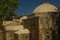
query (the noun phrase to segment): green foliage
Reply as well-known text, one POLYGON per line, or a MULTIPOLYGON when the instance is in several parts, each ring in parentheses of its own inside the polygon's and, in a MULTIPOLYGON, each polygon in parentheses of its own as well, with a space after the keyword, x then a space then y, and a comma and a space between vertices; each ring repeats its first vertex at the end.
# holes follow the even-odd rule
POLYGON ((0 0, 0 13, 3 13, 5 16, 7 13, 11 13, 14 12, 17 7, 18 7, 18 3, 17 0, 0 0))
POLYGON ((23 16, 16 16, 17 19, 19 19, 23 16))
POLYGON ((0 24, 4 23, 2 21, 4 20, 0 19, 0 24))
POLYGON ((5 21, 5 19, 9 18, 12 18, 12 16, 16 16, 17 15, 13 12, 18 8, 18 0, 0 0, 0 14, 3 14, 1 15, 5 17, 3 17, 5 21), (7 17, 8 18, 6 18, 6 17, 7 17))
POLYGON ((17 3, 16 3, 16 0, 0 0, 0 13, 4 14, 4 15, 7 15, 7 13, 10 13, 13 12, 17 8, 17 3), (15 1, 13 2, 13 1, 15 1), (15 2, 15 3, 14 3, 15 2))

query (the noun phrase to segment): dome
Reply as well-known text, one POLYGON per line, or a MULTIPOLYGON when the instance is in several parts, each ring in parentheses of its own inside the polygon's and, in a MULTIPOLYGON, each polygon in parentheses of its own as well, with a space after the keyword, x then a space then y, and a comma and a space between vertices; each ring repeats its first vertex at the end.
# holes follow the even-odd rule
POLYGON ((27 19, 27 16, 24 16, 20 18, 20 22, 21 24, 23 19, 27 19))
POLYGON ((53 5, 49 3, 44 3, 40 5, 36 8, 35 9, 33 12, 33 13, 44 12, 56 12, 58 8, 53 5))

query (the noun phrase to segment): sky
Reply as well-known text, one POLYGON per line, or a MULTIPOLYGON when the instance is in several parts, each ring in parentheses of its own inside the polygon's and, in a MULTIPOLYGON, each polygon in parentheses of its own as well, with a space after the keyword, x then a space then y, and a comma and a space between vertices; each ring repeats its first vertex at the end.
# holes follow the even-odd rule
POLYGON ((56 6, 56 7, 60 7, 60 0, 18 0, 18 7, 15 12, 17 15, 23 15, 21 16, 26 15, 28 15, 32 13, 35 8, 39 5, 44 2, 48 2, 56 6))

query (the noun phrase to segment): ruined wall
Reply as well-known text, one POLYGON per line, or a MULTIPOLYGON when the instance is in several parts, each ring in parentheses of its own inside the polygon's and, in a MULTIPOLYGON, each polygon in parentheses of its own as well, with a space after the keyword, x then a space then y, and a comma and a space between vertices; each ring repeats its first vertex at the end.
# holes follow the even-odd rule
POLYGON ((32 17, 34 18, 30 18, 23 20, 23 23, 24 27, 29 29, 30 31, 30 40, 39 40, 39 20, 38 22, 39 18, 40 17, 32 17))
POLYGON ((0 40, 1 40, 5 39, 3 37, 3 33, 4 32, 0 31, 0 40))
POLYGON ((31 40, 58 40, 58 36, 59 38, 60 36, 57 35, 60 33, 59 30, 59 23, 60 25, 58 17, 59 16, 59 12, 44 12, 46 13, 43 12, 41 13, 39 13, 35 14, 35 17, 29 18, 25 20, 23 20, 23 25, 26 26, 24 27, 29 29, 31 33, 30 32, 31 37, 30 35, 31 40), (57 23, 57 21, 58 21, 58 22, 57 23), (37 36, 38 35, 40 36, 37 36))
POLYGON ((29 40, 29 34, 20 34, 18 38, 18 40, 29 40))
POLYGON ((8 31, 10 30, 6 31, 6 40, 14 40, 14 32, 12 31, 8 31))

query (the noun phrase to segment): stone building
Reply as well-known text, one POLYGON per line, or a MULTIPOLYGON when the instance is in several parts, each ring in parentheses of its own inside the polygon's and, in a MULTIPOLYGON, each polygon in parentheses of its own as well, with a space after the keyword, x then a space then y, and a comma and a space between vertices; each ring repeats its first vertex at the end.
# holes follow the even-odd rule
POLYGON ((22 20, 27 18, 27 16, 24 16, 21 19, 13 19, 13 21, 3 21, 3 24, 6 30, 3 32, 2 30, 1 35, 3 36, 2 39, 4 39, 4 40, 29 40, 29 30, 28 29, 24 29, 24 26, 22 25, 22 20), (5 36, 5 39, 3 38, 5 36), (3 35, 3 33, 5 34, 3 35), (25 38, 24 36, 26 36, 25 38), (5 33, 4 32, 5 32, 5 33), (20 38, 21 37, 21 38, 20 38))
POLYGON ((28 29, 25 29, 15 32, 15 36, 17 40, 30 40, 30 33, 28 29), (17 38, 17 36, 18 36, 18 37, 17 38))
POLYGON ((0 40, 4 40, 5 38, 5 34, 4 36, 5 32, 5 27, 2 25, 0 25, 0 40))
POLYGON ((5 35, 6 39, 4 40, 14 40, 14 32, 16 31, 10 30, 6 30, 5 35))
POLYGON ((59 40, 60 38, 60 34, 59 36, 60 32, 59 29, 60 31, 60 8, 58 8, 55 6, 49 3, 45 2, 46 3, 43 3, 36 8, 34 9, 36 10, 33 10, 32 14, 28 15, 29 16, 24 16, 19 19, 13 19, 13 21, 3 21, 3 23, 4 27, 0 27, 1 28, 0 31, 0 40, 59 40), (5 30, 5 31, 4 32, 4 30, 5 30))
POLYGON ((19 23, 14 20, 15 21, 4 21, 3 25, 4 25, 6 30, 5 31, 5 40, 15 40, 14 37, 15 32, 19 30, 21 29, 19 28, 24 28, 19 24, 21 23, 19 23))
POLYGON ((36 8, 35 9, 30 16, 29 14, 28 17, 28 18, 24 20, 23 19, 23 23, 24 27, 29 29, 31 33, 30 34, 30 40, 58 40, 58 38, 57 33, 58 35, 57 31, 57 27, 59 27, 55 24, 57 24, 56 21, 59 16, 59 14, 60 12, 59 12, 57 7, 49 3, 45 3, 47 2, 43 3, 36 8))

